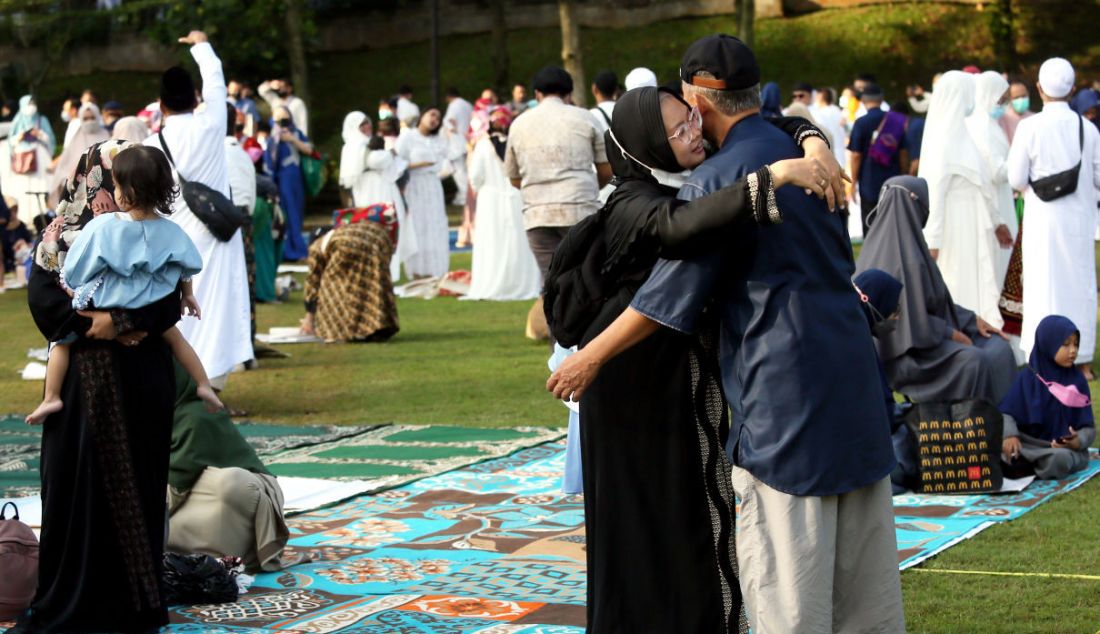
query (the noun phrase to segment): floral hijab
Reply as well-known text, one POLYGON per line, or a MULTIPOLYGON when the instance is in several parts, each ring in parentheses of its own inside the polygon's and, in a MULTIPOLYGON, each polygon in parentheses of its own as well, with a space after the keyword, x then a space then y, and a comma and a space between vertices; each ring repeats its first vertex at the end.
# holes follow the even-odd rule
POLYGON ((112 139, 90 146, 80 158, 72 175, 66 182, 56 213, 56 222, 61 224, 60 240, 54 241, 41 241, 36 249, 35 263, 48 272, 60 274, 63 268, 66 254, 85 225, 98 215, 120 209, 114 199, 114 185, 111 171, 114 158, 122 151, 135 145, 128 141, 112 139))

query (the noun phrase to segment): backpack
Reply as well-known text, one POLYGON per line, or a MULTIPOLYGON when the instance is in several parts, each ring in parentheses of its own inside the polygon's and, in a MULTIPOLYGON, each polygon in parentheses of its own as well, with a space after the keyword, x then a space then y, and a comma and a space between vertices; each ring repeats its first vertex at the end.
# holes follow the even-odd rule
POLYGON ((0 509, 0 620, 8 620, 16 618, 30 606, 35 594, 38 580, 39 542, 31 528, 20 520, 18 509, 14 502, 7 502, 0 509), (9 504, 14 510, 13 516, 10 520, 5 515, 9 504))

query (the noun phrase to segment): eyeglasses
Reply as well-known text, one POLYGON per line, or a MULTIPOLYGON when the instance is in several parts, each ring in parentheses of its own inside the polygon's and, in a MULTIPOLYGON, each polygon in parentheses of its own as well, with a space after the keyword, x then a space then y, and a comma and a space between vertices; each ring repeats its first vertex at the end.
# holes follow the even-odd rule
POLYGON ((695 132, 701 130, 702 122, 700 111, 695 107, 691 107, 686 120, 677 126, 672 135, 667 138, 671 141, 675 139, 686 145, 690 145, 695 137, 695 132))

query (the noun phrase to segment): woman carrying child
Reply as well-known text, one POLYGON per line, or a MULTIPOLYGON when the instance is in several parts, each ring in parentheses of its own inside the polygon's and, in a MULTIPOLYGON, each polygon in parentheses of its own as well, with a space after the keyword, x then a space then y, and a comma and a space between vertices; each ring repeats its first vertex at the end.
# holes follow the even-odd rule
POLYGON ((1032 471, 1040 479, 1060 479, 1085 468, 1089 459, 1088 448, 1095 441, 1096 433, 1088 383, 1076 364, 1080 335, 1074 323, 1066 317, 1054 315, 1044 318, 1038 325, 1028 366, 1021 370, 999 408, 1004 415, 1004 437, 1001 456, 1007 464, 1006 475, 1023 475, 1032 471))
MULTIPOLYGON (((32 316, 46 339, 57 342, 75 335, 60 392, 64 407, 45 418, 41 458, 43 512, 38 589, 30 610, 20 618, 13 632, 140 631, 155 629, 168 623, 160 585, 169 456, 175 389, 171 349, 162 334, 173 327, 181 316, 181 294, 171 293, 142 308, 78 311, 59 281, 67 251, 96 214, 119 211, 112 167, 116 157, 133 144, 112 140, 92 146, 84 153, 65 189, 57 214, 64 219, 56 253, 39 245, 27 292, 32 316)), ((132 184, 146 196, 145 184, 132 184)))

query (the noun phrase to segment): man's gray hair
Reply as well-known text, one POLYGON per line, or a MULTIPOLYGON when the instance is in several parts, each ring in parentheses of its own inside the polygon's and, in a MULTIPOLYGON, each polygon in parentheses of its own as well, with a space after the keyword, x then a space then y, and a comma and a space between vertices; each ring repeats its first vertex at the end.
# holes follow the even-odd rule
MULTIPOLYGON (((721 113, 727 116, 733 116, 748 111, 761 109, 762 104, 759 84, 740 90, 720 90, 705 88, 684 83, 684 94, 685 98, 692 96, 703 96, 721 113)), ((695 76, 708 79, 716 79, 712 74, 704 71, 698 71, 695 76)))

